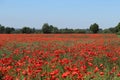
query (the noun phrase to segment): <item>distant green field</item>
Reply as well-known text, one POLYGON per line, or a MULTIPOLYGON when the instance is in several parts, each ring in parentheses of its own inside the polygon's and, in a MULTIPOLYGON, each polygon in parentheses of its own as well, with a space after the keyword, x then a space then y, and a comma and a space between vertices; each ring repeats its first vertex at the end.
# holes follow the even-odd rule
POLYGON ((119 37, 120 39, 120 35, 116 35, 119 37))

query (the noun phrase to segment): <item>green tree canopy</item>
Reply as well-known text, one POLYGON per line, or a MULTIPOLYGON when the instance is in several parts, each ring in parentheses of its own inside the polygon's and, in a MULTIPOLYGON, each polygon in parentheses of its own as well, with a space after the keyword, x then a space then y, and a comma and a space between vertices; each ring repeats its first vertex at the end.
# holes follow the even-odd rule
POLYGON ((119 32, 120 30, 120 21, 116 27, 115 27, 117 32, 119 32))
POLYGON ((42 29, 43 33, 51 33, 51 29, 48 23, 44 23, 46 24, 43 24, 42 29))
POLYGON ((14 30, 15 32, 15 29, 10 27, 6 27, 5 29, 5 33, 9 34, 13 32, 14 30))
POLYGON ((99 30, 99 25, 95 23, 90 26, 90 30, 94 33, 97 33, 99 30))
POLYGON ((28 33, 26 34, 32 33, 32 29, 28 27, 23 27, 21 30, 22 33, 28 33))
POLYGON ((0 33, 5 33, 5 27, 0 24, 0 33))

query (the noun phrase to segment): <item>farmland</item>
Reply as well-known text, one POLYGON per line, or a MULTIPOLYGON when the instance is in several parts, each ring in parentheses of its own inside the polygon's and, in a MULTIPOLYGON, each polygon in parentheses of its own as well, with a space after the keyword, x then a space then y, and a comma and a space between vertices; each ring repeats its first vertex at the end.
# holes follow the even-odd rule
POLYGON ((0 34, 0 80, 120 80, 120 38, 116 37, 118 36, 114 34, 8 34, 0 34))

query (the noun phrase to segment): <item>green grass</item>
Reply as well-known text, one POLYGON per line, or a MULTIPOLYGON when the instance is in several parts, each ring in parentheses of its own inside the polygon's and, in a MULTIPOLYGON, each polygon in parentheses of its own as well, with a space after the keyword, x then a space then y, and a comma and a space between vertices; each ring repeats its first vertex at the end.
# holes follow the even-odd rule
POLYGON ((120 35, 116 35, 118 36, 119 39, 120 37, 120 35))

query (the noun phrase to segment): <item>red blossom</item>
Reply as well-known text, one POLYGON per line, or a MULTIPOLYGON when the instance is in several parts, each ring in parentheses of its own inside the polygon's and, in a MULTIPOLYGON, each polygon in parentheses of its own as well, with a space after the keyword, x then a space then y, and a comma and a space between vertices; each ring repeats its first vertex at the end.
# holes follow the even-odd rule
POLYGON ((64 72, 62 75, 62 78, 65 78, 71 73, 67 71, 68 72, 64 72))

